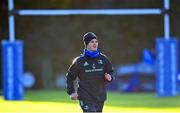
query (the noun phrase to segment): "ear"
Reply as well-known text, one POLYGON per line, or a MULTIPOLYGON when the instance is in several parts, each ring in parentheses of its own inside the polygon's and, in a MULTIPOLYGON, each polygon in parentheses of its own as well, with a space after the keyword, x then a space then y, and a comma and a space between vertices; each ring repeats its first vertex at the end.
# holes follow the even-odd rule
POLYGON ((84 44, 85 48, 87 48, 85 41, 84 44))

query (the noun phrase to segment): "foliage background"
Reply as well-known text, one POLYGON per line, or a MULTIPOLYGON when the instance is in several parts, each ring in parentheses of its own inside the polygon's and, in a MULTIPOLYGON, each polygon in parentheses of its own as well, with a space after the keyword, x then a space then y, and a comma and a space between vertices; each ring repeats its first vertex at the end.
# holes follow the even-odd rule
MULTIPOLYGON (((83 48, 83 44, 82 37, 85 32, 90 31, 95 32, 99 38, 101 51, 107 55, 111 60, 114 66, 126 64, 139 62, 141 61, 142 51, 144 48, 153 49, 155 48, 155 38, 163 36, 163 15, 157 16, 158 15, 134 16, 100 16, 96 15, 90 16, 85 15, 83 16, 25 16, 24 17, 16 16, 16 38, 24 41, 25 71, 29 71, 33 73, 36 77, 37 81, 35 87, 38 88, 43 88, 42 81, 46 75, 50 77, 49 79, 55 79, 57 75, 61 73, 65 73, 72 61, 75 57, 82 53, 83 48)), ((99 1, 93 0, 15 0, 15 9, 45 9, 43 8, 51 9, 103 9, 107 8, 111 9, 126 8, 163 8, 163 0, 97 0, 99 1)), ((180 37, 180 0, 171 0, 171 36, 175 36, 180 37)), ((0 39, 8 40, 8 21, 7 0, 1 0, 0 5, 1 5, 0 14, 0 39)), ((2 77, 2 71, 1 74, 2 77)))

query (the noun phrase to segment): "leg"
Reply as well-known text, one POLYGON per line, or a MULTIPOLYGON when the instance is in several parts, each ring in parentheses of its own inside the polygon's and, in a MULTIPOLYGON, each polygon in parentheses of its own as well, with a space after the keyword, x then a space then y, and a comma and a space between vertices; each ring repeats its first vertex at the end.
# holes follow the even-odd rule
POLYGON ((87 102, 85 101, 79 100, 81 108, 83 111, 83 113, 90 112, 96 112, 96 108, 94 104, 92 103, 87 102))
POLYGON ((104 102, 100 102, 102 103, 97 103, 96 106, 96 110, 97 112, 101 112, 102 113, 103 108, 104 104, 104 102))

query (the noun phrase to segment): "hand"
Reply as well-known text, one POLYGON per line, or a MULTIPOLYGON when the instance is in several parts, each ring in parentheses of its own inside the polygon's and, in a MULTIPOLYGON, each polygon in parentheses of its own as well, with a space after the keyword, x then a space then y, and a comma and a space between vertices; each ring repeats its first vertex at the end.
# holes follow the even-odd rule
POLYGON ((70 96, 71 100, 77 100, 78 98, 78 94, 76 93, 72 93, 70 96))
POLYGON ((111 81, 112 79, 111 75, 107 73, 105 73, 105 78, 107 81, 111 81))

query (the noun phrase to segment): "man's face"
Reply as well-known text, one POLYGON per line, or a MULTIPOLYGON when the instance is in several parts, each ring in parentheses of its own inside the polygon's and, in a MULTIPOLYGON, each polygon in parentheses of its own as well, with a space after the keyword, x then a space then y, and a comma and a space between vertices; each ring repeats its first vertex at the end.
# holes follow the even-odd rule
POLYGON ((88 50, 92 51, 96 51, 98 47, 98 40, 97 39, 93 39, 88 43, 87 48, 88 50))

